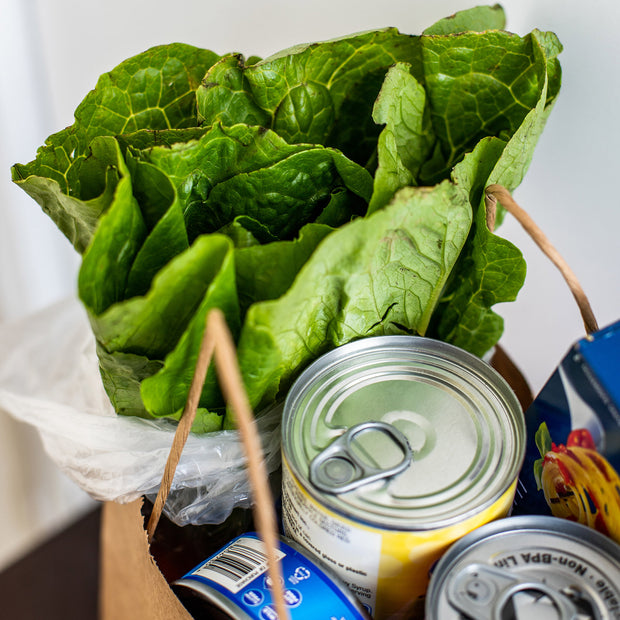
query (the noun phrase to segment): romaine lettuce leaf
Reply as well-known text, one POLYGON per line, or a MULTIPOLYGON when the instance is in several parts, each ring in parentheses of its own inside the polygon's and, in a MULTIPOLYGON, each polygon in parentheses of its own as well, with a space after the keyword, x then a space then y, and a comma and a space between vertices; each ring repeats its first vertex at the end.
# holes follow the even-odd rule
POLYGON ((309 223, 301 229, 298 237, 292 241, 278 241, 262 245, 257 244, 236 249, 235 256, 236 277, 242 311, 244 313, 255 302, 275 299, 285 294, 292 284, 301 268, 306 262, 323 239, 334 230, 331 226, 319 223, 309 223))
POLYGON ((366 164, 374 151, 379 130, 372 120, 372 108, 388 68, 398 60, 418 66, 420 56, 419 37, 402 34, 395 28, 387 28, 326 42, 298 46, 281 52, 252 65, 245 65, 242 56, 237 54, 224 58, 210 69, 197 92, 198 113, 201 123, 210 124, 219 121, 228 125, 237 123, 256 124, 271 128, 288 142, 321 144, 335 147, 360 164, 366 164))
MULTIPOLYGON (((468 188, 475 215, 471 234, 455 269, 443 300, 442 310, 435 315, 431 334, 481 356, 498 341, 503 331, 503 319, 490 308, 497 303, 515 300, 525 278, 526 266, 520 251, 509 242, 499 237, 487 228, 484 200, 484 187, 497 182, 512 192, 521 182, 531 161, 534 148, 556 99, 559 87, 559 67, 556 56, 562 49, 554 35, 534 31, 531 36, 532 54, 538 74, 538 98, 534 106, 507 140, 484 138, 455 168, 452 176, 455 181, 468 188)), ((497 224, 501 223, 502 214, 499 210, 497 224)))
POLYGON ((240 363, 252 406, 259 407, 275 397, 278 392, 286 387, 298 370, 329 349, 358 338, 376 335, 414 333, 423 335, 441 292, 469 232, 471 213, 467 192, 447 181, 432 188, 404 188, 390 205, 367 218, 360 218, 342 227, 325 238, 302 268, 289 290, 278 299, 254 304, 248 311, 239 342, 240 363))
MULTIPOLYGON (((236 338, 239 332, 239 309, 235 282, 233 245, 227 237, 220 235, 204 235, 197 239, 188 252, 192 254, 190 264, 194 273, 183 272, 181 276, 187 279, 178 288, 196 287, 199 304, 191 313, 191 317, 178 342, 172 351, 165 356, 163 367, 155 374, 143 380, 140 386, 140 392, 147 411, 154 416, 178 416, 185 405, 197 360, 207 314, 211 308, 218 308, 222 310, 232 334, 236 338)), ((199 407, 212 411, 224 405, 217 384, 215 368, 212 364, 204 385, 199 407)), ((179 301, 187 298, 182 294, 170 299, 172 308, 183 311, 179 306, 179 301)), ((174 283, 158 282, 164 294, 179 283, 175 278, 174 283)), ((175 324, 180 324, 178 317, 170 317, 175 324)), ((165 322, 165 315, 162 311, 161 316, 165 322)), ((174 263, 185 257, 181 255, 174 263)), ((205 424, 199 419, 198 424, 205 424)))
POLYGON ((290 145, 274 132, 258 127, 239 124, 227 127, 216 124, 198 139, 168 147, 157 146, 135 153, 136 157, 151 163, 166 174, 174 186, 182 205, 191 242, 201 234, 215 232, 231 224, 238 216, 247 216, 261 224, 269 238, 278 239, 293 238, 305 223, 316 219, 330 201, 332 190, 338 187, 349 189, 349 207, 340 221, 328 222, 336 226, 364 211, 363 207, 370 196, 372 181, 369 173, 334 150, 312 145, 290 145))
POLYGON ((426 36, 421 38, 425 86, 429 101, 433 128, 440 146, 441 158, 423 170, 422 183, 433 183, 442 178, 484 137, 495 136, 508 140, 519 128, 530 111, 535 108, 540 98, 549 64, 555 72, 557 60, 553 57, 547 58, 541 53, 536 33, 522 37, 503 31, 492 31, 483 33, 464 33, 446 37, 426 36))
POLYGON ((84 252, 90 241, 99 217, 109 205, 115 179, 114 169, 103 175, 92 175, 88 169, 93 158, 99 162, 101 154, 91 149, 91 141, 100 136, 114 136, 143 129, 152 130, 191 127, 196 125, 195 91, 206 70, 220 57, 215 53, 188 45, 175 43, 156 47, 123 62, 111 71, 100 76, 95 89, 88 94, 75 111, 75 121, 73 125, 49 137, 44 146, 39 149, 36 160, 26 165, 16 164, 12 170, 12 179, 36 200, 80 253, 84 252), (93 176, 98 189, 92 187, 93 176))
POLYGON ((434 318, 430 334, 482 356, 500 338, 504 321, 490 309, 494 304, 515 300, 525 278, 525 264, 520 252, 512 244, 487 230, 482 191, 491 183, 499 183, 512 190, 518 186, 524 176, 558 90, 559 69, 556 56, 562 48, 552 34, 535 31, 523 39, 504 32, 454 34, 450 39, 421 36, 425 88, 409 73, 407 65, 400 63, 391 68, 375 105, 375 119, 386 124, 379 138, 378 163, 369 213, 381 207, 399 187, 431 181, 426 176, 442 178, 451 170, 451 178, 469 193, 474 216, 472 231, 447 286, 440 309, 434 318), (498 59, 495 66, 480 71, 483 59, 495 58, 495 46, 500 46, 511 60, 498 59), (468 106, 475 112, 470 119, 466 112, 468 106), (436 135, 435 153, 429 156, 436 135), (476 143, 472 150, 466 140, 476 143), (406 146, 415 146, 409 153, 406 146), (495 85, 492 93, 489 84, 495 85))
POLYGON ((36 160, 27 165, 16 164, 12 170, 13 181, 39 203, 43 211, 49 216, 81 255, 90 242, 101 216, 111 204, 120 176, 116 167, 118 154, 116 145, 99 140, 92 143, 88 160, 80 158, 74 168, 65 156, 61 165, 55 157, 66 154, 62 148, 44 147, 40 149, 36 160), (57 166, 66 164, 70 168, 62 174, 58 172, 57 166), (84 164, 85 184, 79 174, 82 162, 84 164), (71 194, 67 185, 67 177, 72 177, 71 194), (95 168, 99 168, 99 175, 94 174, 95 168))
MULTIPOLYGON (((76 109, 74 125, 69 130, 75 141, 73 157, 87 153, 90 142, 94 137, 107 135, 112 136, 131 133, 143 129, 175 129, 196 126, 195 92, 206 70, 219 59, 218 55, 210 51, 179 43, 158 46, 125 61, 110 72, 101 75, 96 86, 76 109)), ((51 144, 55 142, 52 135, 51 144)))
POLYGON ((423 31, 423 35, 447 35, 465 32, 483 32, 487 30, 501 30, 505 28, 506 22, 504 11, 500 5, 496 4, 491 6, 479 6, 457 12, 450 16, 442 19, 437 22, 423 31))
POLYGON ((137 254, 147 235, 147 229, 138 203, 133 194, 130 174, 116 141, 111 138, 101 137, 94 140, 94 148, 98 143, 107 145, 110 151, 114 151, 116 156, 112 165, 116 167, 120 178, 115 190, 112 202, 100 218, 92 239, 84 253, 79 275, 78 284, 79 295, 89 311, 94 314, 99 314, 114 304, 123 300, 129 271, 137 254))
POLYGON ((486 138, 481 140, 472 153, 467 154, 462 162, 456 166, 453 175, 455 182, 469 193, 471 205, 476 205, 470 236, 465 244, 430 326, 429 334, 482 356, 497 342, 503 330, 503 319, 491 310, 495 303, 514 300, 524 281, 526 267, 521 252, 510 242, 490 232, 487 227, 482 191, 487 184, 491 171, 506 147, 505 142, 497 138, 486 138))
POLYGON ((126 160, 132 176, 133 193, 140 205, 142 214, 148 233, 134 259, 128 274, 124 295, 126 299, 147 293, 156 274, 171 260, 190 246, 182 208, 174 187, 167 176, 155 166, 129 156, 126 160))
POLYGON ((374 178, 373 194, 368 209, 369 214, 383 207, 390 201, 397 190, 407 186, 417 186, 422 165, 430 158, 435 142, 435 136, 430 120, 430 109, 427 104, 426 92, 424 88, 410 72, 410 65, 403 63, 396 63, 387 73, 381 90, 375 102, 373 113, 373 118, 378 125, 385 125, 378 139, 377 152, 378 165, 374 178))

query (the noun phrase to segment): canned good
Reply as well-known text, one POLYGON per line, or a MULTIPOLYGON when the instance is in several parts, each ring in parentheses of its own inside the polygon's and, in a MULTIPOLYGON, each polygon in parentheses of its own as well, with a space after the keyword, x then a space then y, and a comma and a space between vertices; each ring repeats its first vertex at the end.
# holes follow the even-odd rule
POLYGON ((427 620, 451 620, 475 618, 479 620, 552 618, 559 620, 599 620, 620 618, 620 547, 601 534, 583 525, 550 516, 520 516, 512 517, 482 526, 453 545, 436 566, 429 587, 426 604, 427 620))
POLYGON ((308 367, 296 381, 286 398, 283 415, 283 521, 285 533, 315 553, 341 577, 377 619, 422 615, 430 567, 454 541, 484 523, 506 515, 513 500, 517 476, 524 455, 525 429, 519 402, 504 380, 488 364, 456 347, 426 338, 410 336, 380 336, 360 340, 332 350, 308 367))
MULTIPOLYGON (((264 544, 253 531, 238 537, 173 584, 172 589, 195 619, 216 620, 277 620, 278 616, 272 600, 267 570, 267 558, 264 544)), ((284 581, 284 598, 292 620, 369 620, 359 602, 341 582, 306 551, 292 541, 281 537, 278 554, 284 581)))

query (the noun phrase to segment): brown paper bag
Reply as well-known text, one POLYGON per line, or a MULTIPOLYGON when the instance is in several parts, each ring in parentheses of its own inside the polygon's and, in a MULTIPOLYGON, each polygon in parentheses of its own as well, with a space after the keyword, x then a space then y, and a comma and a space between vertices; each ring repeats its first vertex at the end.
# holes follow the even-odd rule
POLYGON ((106 502, 103 506, 101 530, 100 597, 100 620, 193 620, 173 593, 150 553, 148 539, 141 510, 142 500, 137 500, 129 504, 120 504, 113 502, 106 502))

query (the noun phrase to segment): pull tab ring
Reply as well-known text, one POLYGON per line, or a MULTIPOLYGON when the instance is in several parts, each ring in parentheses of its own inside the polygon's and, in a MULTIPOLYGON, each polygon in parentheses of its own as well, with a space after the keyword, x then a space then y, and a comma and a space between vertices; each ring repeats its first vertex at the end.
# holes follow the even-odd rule
MULTIPOLYGON (((481 620, 502 620, 506 618, 522 618, 519 607, 526 608, 529 618, 540 618, 560 620, 577 620, 582 617, 572 599, 562 591, 558 591, 542 581, 527 575, 519 575, 491 566, 476 563, 468 565, 451 577, 447 587, 447 597, 452 607, 467 616, 481 620)), ((597 620, 599 616, 590 604, 593 620, 597 620)))
POLYGON ((367 421, 350 428, 330 444, 311 461, 309 472, 309 480, 317 489, 330 494, 338 494, 347 492, 374 481, 391 477, 407 469, 413 459, 413 455, 406 438, 397 428, 390 424, 379 421, 367 421), (401 460, 394 465, 385 468, 372 466, 360 458, 353 447, 357 436, 367 431, 373 431, 385 434, 403 454, 401 460))

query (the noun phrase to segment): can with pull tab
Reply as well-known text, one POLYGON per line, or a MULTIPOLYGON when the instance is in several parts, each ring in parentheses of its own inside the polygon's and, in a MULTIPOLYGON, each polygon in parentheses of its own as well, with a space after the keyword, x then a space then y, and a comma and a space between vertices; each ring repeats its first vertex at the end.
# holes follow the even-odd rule
MULTIPOLYGON (((254 531, 237 537, 174 583, 172 589, 195 620, 278 620, 276 607, 272 599, 269 579, 267 573, 267 555, 265 545, 254 531)), ((331 571, 295 542, 281 536, 277 553, 282 573, 285 604, 291 620, 370 620, 359 602, 331 571)))
POLYGON ((611 620, 620 618, 620 547, 599 533, 583 525, 554 517, 542 516, 517 516, 486 524, 454 544, 438 563, 433 573, 426 601, 426 619, 431 620, 520 620, 611 620))
POLYGON ((422 617, 430 568, 451 543, 487 521, 506 515, 512 502, 524 451, 525 429, 519 402, 503 379, 488 364, 456 347, 427 338, 408 336, 380 336, 353 342, 327 353, 304 371, 287 394, 283 415, 283 522, 286 535, 301 543, 334 570, 362 602, 375 619, 422 617))

